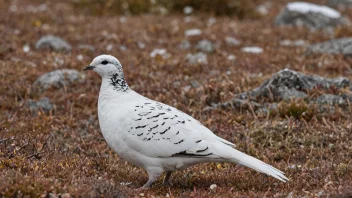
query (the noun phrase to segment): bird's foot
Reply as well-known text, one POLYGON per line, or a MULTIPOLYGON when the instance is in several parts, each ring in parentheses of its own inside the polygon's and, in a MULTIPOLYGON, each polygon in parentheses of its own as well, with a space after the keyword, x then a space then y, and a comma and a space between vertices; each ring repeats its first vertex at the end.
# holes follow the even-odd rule
POLYGON ((151 188, 151 184, 147 183, 140 188, 141 189, 145 190, 146 189, 150 189, 151 188))

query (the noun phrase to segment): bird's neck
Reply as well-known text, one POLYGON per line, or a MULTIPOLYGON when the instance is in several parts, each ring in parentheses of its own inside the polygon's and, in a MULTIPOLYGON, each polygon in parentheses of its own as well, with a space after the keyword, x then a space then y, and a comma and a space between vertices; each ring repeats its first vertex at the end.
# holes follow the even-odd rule
POLYGON ((99 102, 105 101, 109 101, 111 99, 115 99, 126 94, 130 92, 131 90, 123 77, 119 77, 116 73, 116 75, 112 75, 107 77, 103 77, 99 95, 99 102))
POLYGON ((106 78, 103 78, 103 82, 102 82, 105 87, 109 89, 112 89, 117 92, 126 92, 130 90, 129 86, 128 85, 123 76, 119 75, 120 74, 115 73, 106 78))

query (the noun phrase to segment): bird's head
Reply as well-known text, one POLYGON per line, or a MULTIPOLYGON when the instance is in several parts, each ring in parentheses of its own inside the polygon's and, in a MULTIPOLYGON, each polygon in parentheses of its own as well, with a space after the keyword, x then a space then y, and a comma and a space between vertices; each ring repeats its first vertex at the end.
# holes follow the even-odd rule
POLYGON ((92 63, 83 69, 86 70, 92 70, 99 74, 102 78, 110 78, 112 74, 113 75, 117 75, 116 74, 121 78, 123 78, 123 73, 122 66, 118 59, 113 56, 109 55, 100 55, 93 59, 92 63))

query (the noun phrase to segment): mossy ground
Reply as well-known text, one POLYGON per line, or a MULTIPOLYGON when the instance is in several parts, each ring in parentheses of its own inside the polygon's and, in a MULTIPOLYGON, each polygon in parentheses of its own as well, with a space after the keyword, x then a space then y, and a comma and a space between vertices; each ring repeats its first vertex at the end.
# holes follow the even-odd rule
MULTIPOLYGON (((92 16, 73 8, 70 1, 47 1, 48 11, 32 13, 27 9, 29 5, 38 6, 42 2, 34 0, 20 2, 15 13, 9 10, 12 1, 0 0, 0 69, 0 195, 4 197, 44 197, 51 193, 58 195, 66 193, 76 197, 95 197, 138 196, 142 193, 147 197, 181 197, 284 197, 288 195, 313 197, 320 195, 335 197, 352 197, 352 127, 350 106, 331 114, 311 115, 309 119, 278 114, 269 116, 256 114, 249 110, 216 110, 209 112, 201 112, 208 104, 228 101, 236 94, 255 88, 277 71, 286 68, 329 77, 344 76, 352 79, 351 67, 352 61, 349 57, 321 55, 305 56, 303 47, 290 47, 280 46, 279 41, 285 39, 304 39, 311 43, 327 40, 332 36, 319 31, 312 32, 304 28, 288 27, 274 27, 273 20, 287 1, 275 1, 268 15, 259 18, 241 20, 229 16, 216 17, 216 23, 208 28, 207 21, 211 16, 205 13, 198 13, 189 24, 184 21, 184 16, 176 13, 162 16, 146 14, 128 17, 124 23, 116 16, 92 16), (80 70, 96 56, 103 53, 108 53, 118 57, 124 68, 127 81, 134 90, 148 97, 176 107, 198 119, 218 135, 235 143, 238 149, 262 160, 285 172, 290 179, 289 183, 283 183, 251 170, 228 163, 215 163, 201 164, 174 174, 172 180, 174 187, 162 187, 160 180, 149 190, 138 190, 148 180, 145 172, 121 159, 108 147, 101 134, 97 120, 97 98, 101 79, 92 72, 88 73, 84 83, 78 83, 59 89, 50 89, 44 92, 37 91, 32 85, 39 75, 60 68, 71 68, 80 70), (190 40, 194 45, 201 37, 223 44, 213 53, 208 55, 209 65, 190 65, 183 58, 195 49, 181 51, 176 47, 184 38, 184 31, 190 28, 200 28, 205 32, 200 38, 190 40), (47 34, 52 34, 62 37, 74 46, 81 44, 89 44, 95 47, 95 52, 76 49, 69 53, 34 50, 35 41, 47 34), (36 116, 23 106, 27 99, 39 99, 47 96, 56 106, 51 114, 40 113, 36 116), (241 52, 240 47, 227 47, 223 40, 226 36, 232 36, 242 41, 242 46, 261 46, 265 51, 261 54, 250 54, 241 52), (148 55, 154 48, 165 48, 173 56, 163 61, 154 60, 148 55), (187 90, 182 88, 189 85, 195 80, 202 86, 187 90), (238 58, 235 62, 226 60, 227 54, 235 54, 238 58), (137 41, 146 43, 146 49, 138 49, 137 41), (29 53, 22 52, 25 44, 30 44, 31 49, 29 53), (113 44, 112 52, 105 50, 108 44, 113 44), (211 184, 218 184, 215 190, 208 189, 211 184), (57 63, 58 58, 64 60, 63 66, 57 63), (126 51, 119 50, 120 45, 126 46, 126 51), (81 53, 83 60, 76 59, 81 53)), ((335 31, 335 37, 352 36, 350 29, 340 28, 335 31)), ((347 10, 342 12, 352 19, 352 13, 347 10)))

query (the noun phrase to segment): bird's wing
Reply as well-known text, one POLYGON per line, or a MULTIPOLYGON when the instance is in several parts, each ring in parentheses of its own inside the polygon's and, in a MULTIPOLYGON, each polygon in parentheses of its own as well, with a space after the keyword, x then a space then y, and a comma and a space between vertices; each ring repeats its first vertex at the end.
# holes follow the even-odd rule
POLYGON ((233 144, 217 136, 190 116, 176 109, 165 104, 146 99, 136 103, 122 123, 122 131, 120 133, 124 141, 129 148, 150 157, 170 157, 177 156, 200 157, 220 157, 214 155, 209 148, 209 144, 212 142, 220 142, 232 146, 233 144))

